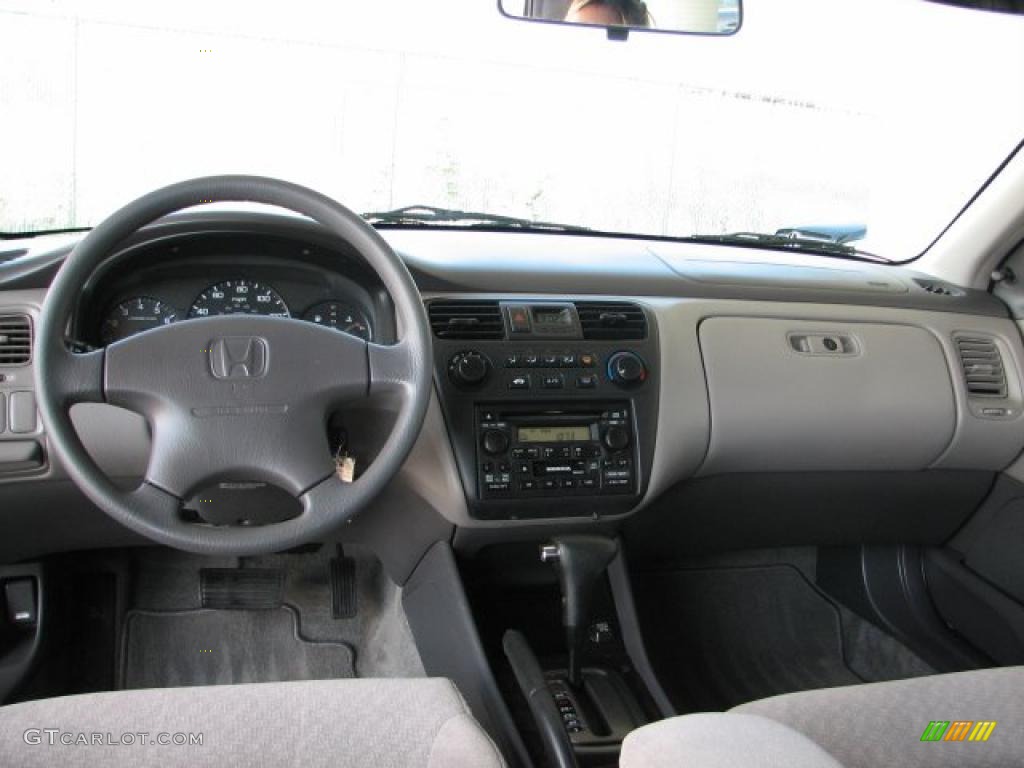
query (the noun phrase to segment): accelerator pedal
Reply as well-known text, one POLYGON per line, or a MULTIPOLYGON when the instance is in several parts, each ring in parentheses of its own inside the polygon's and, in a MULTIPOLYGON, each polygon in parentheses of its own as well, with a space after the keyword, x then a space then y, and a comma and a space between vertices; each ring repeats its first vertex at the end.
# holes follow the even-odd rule
POLYGON ((267 610, 279 608, 283 604, 284 588, 284 571, 280 569, 239 569, 205 568, 200 570, 200 591, 203 608, 227 610, 267 610))
POLYGON ((354 618, 358 611, 356 571, 356 564, 354 559, 346 556, 339 545, 337 556, 330 560, 330 575, 332 598, 332 614, 334 619, 347 619, 354 618))

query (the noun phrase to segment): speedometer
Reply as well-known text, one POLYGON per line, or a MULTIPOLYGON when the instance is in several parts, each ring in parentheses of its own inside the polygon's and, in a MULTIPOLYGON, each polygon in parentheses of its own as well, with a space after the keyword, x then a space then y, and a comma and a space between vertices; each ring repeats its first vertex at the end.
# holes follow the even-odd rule
POLYGON ((201 293, 194 302, 189 311, 189 318, 236 314, 255 314, 286 318, 291 316, 288 308, 281 296, 271 288, 252 280, 239 279, 225 281, 212 286, 201 293))

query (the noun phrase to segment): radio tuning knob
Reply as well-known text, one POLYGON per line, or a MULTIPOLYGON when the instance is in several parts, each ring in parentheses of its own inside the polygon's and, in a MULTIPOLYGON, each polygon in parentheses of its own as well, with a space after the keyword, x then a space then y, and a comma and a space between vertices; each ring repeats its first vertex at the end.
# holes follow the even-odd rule
POLYGON ((605 431, 603 437, 603 441, 607 448, 612 451, 619 451, 629 446, 630 441, 630 433, 625 427, 617 425, 611 425, 605 431))
POLYGON ((509 448, 509 438, 504 432, 497 430, 491 429, 484 432, 482 438, 482 446, 484 451, 491 455, 503 454, 509 448))
POLYGON ((626 351, 614 353, 608 360, 607 372, 609 380, 621 387, 627 388, 637 386, 646 380, 648 372, 644 363, 639 356, 634 353, 626 351))
POLYGON ((467 387, 478 386, 487 378, 489 366, 487 358, 481 352, 471 351, 459 353, 452 358, 449 364, 449 374, 453 381, 458 385, 467 387))

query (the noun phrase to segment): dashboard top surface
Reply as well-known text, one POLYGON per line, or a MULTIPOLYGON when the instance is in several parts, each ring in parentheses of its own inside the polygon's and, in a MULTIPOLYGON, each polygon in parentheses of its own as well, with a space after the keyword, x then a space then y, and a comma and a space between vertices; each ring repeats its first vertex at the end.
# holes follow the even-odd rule
MULTIPOLYGON (((475 231, 433 228, 427 229, 383 229, 381 234, 403 258, 424 293, 487 293, 572 294, 732 299, 843 304, 907 308, 1007 318, 1006 306, 987 292, 953 287, 952 295, 927 289, 934 279, 906 267, 835 259, 818 256, 717 245, 582 234, 475 231)), ((288 214, 219 211, 178 213, 146 227, 124 247, 181 236, 233 233, 259 238, 271 236, 298 243, 324 247, 345 254, 347 246, 331 239, 322 227, 308 219, 288 214)), ((44 288, 77 239, 65 237, 7 242, 0 250, 0 289, 44 288), (2 258, 4 250, 29 252, 4 264, 2 258)), ((356 264, 359 258, 350 253, 345 256, 356 264)))

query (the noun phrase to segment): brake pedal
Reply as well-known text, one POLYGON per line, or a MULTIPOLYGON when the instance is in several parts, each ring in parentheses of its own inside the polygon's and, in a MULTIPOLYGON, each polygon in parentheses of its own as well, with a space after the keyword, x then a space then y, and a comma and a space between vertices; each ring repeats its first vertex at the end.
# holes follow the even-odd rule
POLYGON ((284 571, 279 569, 235 569, 205 568, 200 570, 200 591, 203 608, 230 610, 268 610, 278 608, 283 604, 284 588, 284 571))

